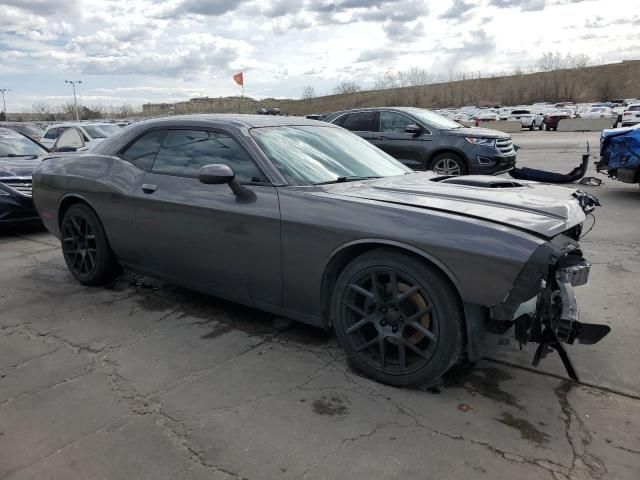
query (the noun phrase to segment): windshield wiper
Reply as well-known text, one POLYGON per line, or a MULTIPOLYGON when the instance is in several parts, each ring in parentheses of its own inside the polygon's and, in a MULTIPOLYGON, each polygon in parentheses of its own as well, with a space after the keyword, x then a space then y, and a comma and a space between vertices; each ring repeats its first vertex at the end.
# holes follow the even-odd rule
POLYGON ((8 154, 4 157, 12 158, 25 157, 33 157, 35 158, 39 155, 35 154, 15 154, 11 153, 13 154, 8 154))
POLYGON ((353 181, 366 180, 371 179, 382 178, 379 176, 341 176, 333 180, 315 183, 312 185, 322 185, 339 183, 343 183, 353 181))

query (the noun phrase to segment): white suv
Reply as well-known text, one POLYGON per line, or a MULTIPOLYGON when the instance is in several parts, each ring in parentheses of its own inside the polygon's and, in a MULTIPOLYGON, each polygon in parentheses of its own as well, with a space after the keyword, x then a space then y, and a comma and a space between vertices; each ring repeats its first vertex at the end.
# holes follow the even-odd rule
POLYGON ((630 104, 622 114, 622 127, 626 127, 634 125, 640 123, 640 102, 635 104, 630 104))
POLYGON ((123 129, 115 124, 91 122, 73 122, 75 123, 56 124, 47 127, 40 143, 50 149, 53 147, 58 137, 66 130, 70 128, 77 129, 87 147, 89 147, 100 141, 121 131, 123 129))
POLYGON ((534 113, 529 110, 513 110, 509 116, 509 120, 520 120, 523 127, 532 130, 536 128, 542 131, 544 117, 543 115, 534 113))

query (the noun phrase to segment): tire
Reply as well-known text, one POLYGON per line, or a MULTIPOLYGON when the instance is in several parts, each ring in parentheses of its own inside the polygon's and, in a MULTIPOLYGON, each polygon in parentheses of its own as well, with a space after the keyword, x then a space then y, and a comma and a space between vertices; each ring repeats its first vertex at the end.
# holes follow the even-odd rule
POLYGON ((431 160, 427 169, 442 175, 449 175, 453 176, 466 175, 468 171, 466 162, 457 154, 447 152, 438 155, 431 160))
POLYGON ((402 386, 430 383, 438 379, 462 357, 464 312, 456 292, 441 272, 429 265, 395 250, 381 248, 366 253, 354 259, 341 273, 335 285, 331 303, 331 313, 337 338, 355 368, 376 380, 389 385, 402 386), (376 288, 371 287, 375 278, 376 288))
POLYGON ((65 213, 61 225, 61 244, 65 261, 70 272, 79 282, 85 285, 94 286, 107 284, 116 278, 121 270, 108 242, 103 226, 95 213, 88 205, 82 203, 72 204, 65 213))
POLYGON ((542 131, 543 129, 543 123, 541 123, 539 127, 539 131, 542 131))
POLYGON ((536 125, 535 121, 534 120, 530 126, 529 125, 529 130, 532 131, 535 129, 536 125))

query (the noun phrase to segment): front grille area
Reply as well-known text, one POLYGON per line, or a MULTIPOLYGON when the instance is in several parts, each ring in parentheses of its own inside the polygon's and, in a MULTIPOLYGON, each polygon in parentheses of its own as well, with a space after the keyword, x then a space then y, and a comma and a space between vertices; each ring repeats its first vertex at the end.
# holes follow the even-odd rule
POLYGON ((511 138, 505 138, 503 139, 498 139, 496 142, 496 148, 504 155, 508 155, 515 154, 515 152, 511 138))
POLYGON ((31 197, 32 195, 32 183, 31 179, 18 178, 20 179, 6 179, 0 180, 0 184, 1 183, 13 190, 24 196, 31 197))

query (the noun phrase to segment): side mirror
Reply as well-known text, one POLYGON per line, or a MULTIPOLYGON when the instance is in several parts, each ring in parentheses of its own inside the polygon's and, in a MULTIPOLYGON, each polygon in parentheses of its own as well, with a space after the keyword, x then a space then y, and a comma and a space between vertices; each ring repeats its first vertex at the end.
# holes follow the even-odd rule
POLYGON ((235 178, 235 174, 229 166, 222 164, 209 164, 211 165, 206 165, 200 168, 198 176, 199 181, 204 184, 223 184, 232 182, 235 178))
POLYGON ((409 125, 406 125, 404 130, 406 133, 417 134, 422 132, 422 128, 418 125, 413 124, 409 125))
POLYGON ((235 178, 235 174, 229 166, 222 164, 210 164, 200 168, 198 176, 198 180, 204 184, 228 184, 233 193, 236 195, 238 201, 241 202, 246 203, 254 201, 256 196, 254 192, 238 182, 235 178))

